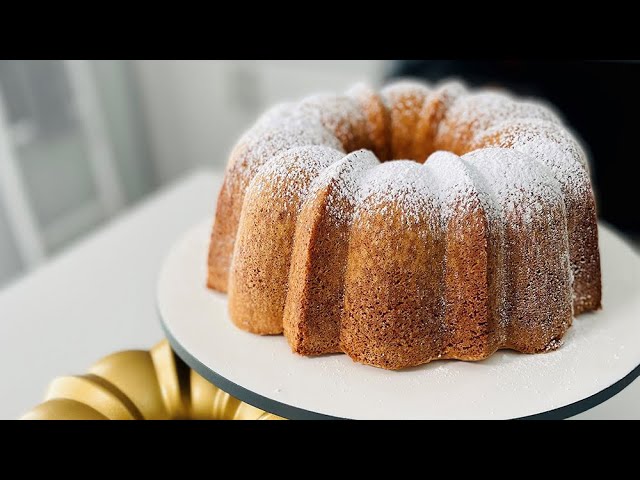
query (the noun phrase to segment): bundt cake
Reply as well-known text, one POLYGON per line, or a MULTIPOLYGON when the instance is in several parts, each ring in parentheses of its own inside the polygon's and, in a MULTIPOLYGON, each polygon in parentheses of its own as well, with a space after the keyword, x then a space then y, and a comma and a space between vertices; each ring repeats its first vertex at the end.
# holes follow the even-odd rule
POLYGON ((447 82, 433 87, 417 81, 399 81, 377 92, 365 85, 357 85, 343 95, 317 95, 298 102, 279 105, 266 112, 233 148, 219 195, 208 260, 208 287, 228 294, 229 315, 239 328, 258 334, 284 334, 294 352, 308 356, 342 351, 361 363, 391 369, 413 366, 439 359, 481 360, 503 347, 532 354, 557 348, 576 314, 601 308, 601 291, 595 203, 584 150, 549 106, 489 90, 470 91, 460 82, 447 82))

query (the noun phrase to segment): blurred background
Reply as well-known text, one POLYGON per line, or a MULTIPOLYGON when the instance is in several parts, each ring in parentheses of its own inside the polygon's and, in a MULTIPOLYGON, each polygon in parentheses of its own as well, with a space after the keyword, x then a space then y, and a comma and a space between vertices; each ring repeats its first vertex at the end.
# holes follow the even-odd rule
POLYGON ((160 61, 110 60, 106 61, 10 60, 0 62, 0 286, 35 267, 170 182, 197 168, 224 169, 230 147, 258 114, 273 103, 319 91, 340 91, 361 79, 377 86, 395 76, 412 76, 434 80, 457 75, 472 85, 502 85, 519 93, 544 97, 556 105, 590 149, 601 217, 635 242, 640 238, 640 217, 635 209, 637 181, 628 172, 628 164, 635 162, 635 136, 638 124, 640 68, 639 62, 586 62, 364 61, 160 61))

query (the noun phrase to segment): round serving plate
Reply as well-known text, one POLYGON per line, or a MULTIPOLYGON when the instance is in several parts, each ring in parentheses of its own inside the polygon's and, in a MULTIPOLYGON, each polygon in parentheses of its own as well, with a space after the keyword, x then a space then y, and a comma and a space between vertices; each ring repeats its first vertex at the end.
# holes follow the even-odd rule
POLYGON ((162 324, 173 349, 192 368, 215 385, 242 400, 266 411, 291 419, 330 418, 368 419, 472 419, 565 418, 589 409, 619 392, 640 374, 640 256, 611 230, 601 224, 599 229, 603 282, 603 311, 578 316, 565 337, 564 346, 553 352, 528 356, 504 349, 481 362, 441 361, 399 371, 388 371, 353 362, 348 356, 339 354, 306 358, 292 353, 283 336, 258 336, 240 330, 233 325, 227 313, 226 295, 213 292, 205 288, 207 251, 210 234, 210 220, 206 220, 185 233, 170 251, 161 270, 157 288, 157 301, 162 324))

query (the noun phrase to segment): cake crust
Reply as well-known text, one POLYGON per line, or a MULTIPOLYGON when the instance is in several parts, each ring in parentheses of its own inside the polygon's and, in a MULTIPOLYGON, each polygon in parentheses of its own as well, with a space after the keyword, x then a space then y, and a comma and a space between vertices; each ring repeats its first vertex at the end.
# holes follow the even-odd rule
POLYGON ((483 360, 502 347, 533 354, 558 348, 575 315, 602 308, 596 208, 585 151, 552 108, 537 101, 516 99, 507 93, 468 89, 459 81, 432 86, 417 81, 401 81, 377 91, 361 83, 342 95, 318 95, 272 108, 260 118, 232 149, 218 200, 208 259, 208 287, 229 294, 229 315, 238 327, 257 334, 284 334, 294 353, 308 356, 344 352, 357 362, 387 369, 402 369, 440 359, 483 360))

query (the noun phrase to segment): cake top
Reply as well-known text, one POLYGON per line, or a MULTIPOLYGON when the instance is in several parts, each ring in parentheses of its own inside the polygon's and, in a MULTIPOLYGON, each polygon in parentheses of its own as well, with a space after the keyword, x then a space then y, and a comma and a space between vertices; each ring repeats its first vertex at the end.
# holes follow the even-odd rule
POLYGON ((483 187, 479 189, 482 195, 484 205, 490 219, 508 222, 514 219, 513 213, 517 213, 517 218, 526 224, 543 214, 547 205, 554 205, 564 210, 563 199, 560 186, 547 167, 538 162, 534 161, 524 154, 510 149, 498 148, 484 148, 465 154, 462 158, 471 173, 474 183, 483 187))
POLYGON ((431 154, 425 164, 401 159, 381 163, 373 152, 361 149, 348 153, 348 144, 358 144, 357 136, 368 129, 361 127, 366 120, 359 103, 353 97, 359 94, 376 94, 363 83, 352 87, 347 95, 321 94, 308 97, 299 102, 278 104, 264 114, 238 144, 233 157, 248 180, 259 170, 262 179, 297 184, 304 178, 317 177, 312 184, 303 182, 302 190, 295 192, 302 196, 315 189, 330 187, 328 204, 336 221, 350 221, 374 212, 383 215, 390 209, 398 209, 408 225, 439 217, 428 214, 438 208, 440 222, 446 224, 454 212, 483 207, 492 219, 505 218, 505 214, 517 211, 525 222, 529 222, 548 203, 562 202, 561 189, 575 191, 589 187, 585 156, 579 144, 564 130, 557 115, 545 105, 528 100, 522 101, 496 91, 477 91, 470 94, 461 82, 445 82, 432 89, 422 82, 401 81, 384 88, 378 96, 389 106, 418 110, 427 96, 434 95, 447 104, 438 134, 465 139, 471 152, 460 157, 448 152, 438 151, 431 154), (353 214, 337 206, 345 202, 352 206, 353 214))
POLYGON ((301 208, 301 202, 308 194, 313 180, 322 172, 334 163, 338 162, 344 157, 343 153, 333 148, 319 145, 309 145, 311 146, 296 147, 283 151, 261 167, 251 183, 251 188, 254 193, 259 195, 266 191, 278 196, 287 203, 301 208))
POLYGON ((366 172, 381 164, 378 159, 370 150, 358 150, 347 155, 339 161, 333 164, 322 173, 313 184, 312 189, 330 188, 327 201, 327 211, 336 222, 341 223, 352 221, 352 212, 356 207, 360 198, 362 185, 366 172), (343 207, 345 203, 349 206, 348 210, 343 207))
POLYGON ((548 167, 564 187, 574 193, 582 193, 589 184, 583 180, 588 177, 589 171, 585 153, 579 143, 562 127, 555 123, 538 119, 522 119, 513 121, 507 121, 487 130, 477 140, 476 147, 481 148, 487 145, 506 148, 511 148, 525 154, 548 167))
POLYGON ((447 115, 458 125, 473 125, 477 128, 486 128, 490 126, 499 124, 507 120, 528 119, 537 119, 560 123, 558 115, 549 107, 541 103, 528 100, 517 100, 511 95, 505 92, 488 90, 459 96, 447 115))
POLYGON ((426 97, 431 90, 430 86, 425 82, 414 80, 406 79, 404 80, 400 80, 385 87, 379 92, 381 96, 388 108, 393 107, 398 101, 404 102, 399 106, 406 108, 413 108, 416 99, 426 97))

